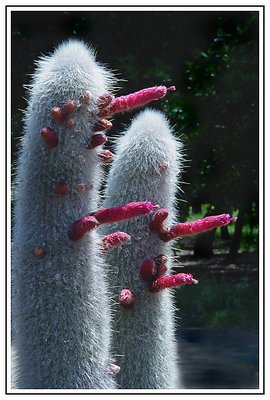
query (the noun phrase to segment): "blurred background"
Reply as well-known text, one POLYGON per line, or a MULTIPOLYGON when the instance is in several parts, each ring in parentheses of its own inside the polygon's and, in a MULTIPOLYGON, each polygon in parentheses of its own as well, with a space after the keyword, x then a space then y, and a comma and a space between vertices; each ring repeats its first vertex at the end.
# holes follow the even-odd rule
MULTIPOLYGON (((12 11, 12 174, 15 172, 16 158, 22 132, 22 110, 26 108, 26 92, 22 85, 30 83, 35 61, 42 54, 47 54, 62 41, 69 38, 78 38, 92 44, 97 49, 97 59, 115 70, 121 80, 119 95, 156 85, 175 85, 177 90, 163 99, 150 105, 166 112, 176 133, 184 143, 186 160, 178 196, 178 216, 181 221, 194 220, 205 216, 223 213, 229 213, 238 218, 236 223, 204 234, 179 240, 174 248, 176 272, 191 272, 199 281, 199 285, 185 287, 175 291, 178 324, 179 362, 182 366, 184 386, 188 388, 258 388, 258 313, 259 309, 258 292, 258 269, 259 265, 258 242, 259 196, 258 192, 259 164, 258 74, 259 16, 257 11, 180 11, 116 11, 63 11, 30 11, 12 11)), ((116 137, 138 111, 116 117, 111 134, 116 137)))

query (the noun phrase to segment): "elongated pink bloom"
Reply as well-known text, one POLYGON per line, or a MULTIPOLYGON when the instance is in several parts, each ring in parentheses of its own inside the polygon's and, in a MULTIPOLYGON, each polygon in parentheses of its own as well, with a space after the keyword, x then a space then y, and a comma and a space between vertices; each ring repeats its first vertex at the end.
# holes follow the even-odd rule
POLYGON ((102 241, 101 251, 104 253, 112 249, 121 245, 130 240, 130 236, 127 233, 119 231, 120 232, 115 232, 111 234, 109 234, 105 236, 101 239, 102 241))
POLYGON ((84 235, 86 233, 97 227, 99 224, 95 217, 91 216, 87 216, 83 218, 76 221, 72 224, 68 233, 69 238, 74 241, 81 239, 84 235))
POLYGON ((169 211, 168 210, 164 208, 160 208, 151 216, 151 220, 149 224, 149 229, 153 232, 159 233, 166 232, 170 229, 163 225, 164 220, 168 217, 169 213, 169 211))
POLYGON ((192 274, 179 273, 179 274, 172 275, 168 276, 162 276, 156 279, 153 283, 150 289, 151 292, 157 292, 163 289, 168 288, 176 287, 188 284, 197 284, 198 282, 197 280, 193 278, 192 274))
POLYGON ((118 298, 121 306, 124 308, 129 309, 133 308, 134 305, 136 301, 136 297, 134 293, 128 288, 124 288, 120 293, 118 298))
POLYGON ((222 214, 220 215, 205 217, 205 218, 190 222, 180 223, 173 225, 167 233, 161 233, 160 237, 165 243, 176 238, 179 237, 198 234, 220 227, 227 225, 231 222, 235 222, 237 218, 233 218, 228 214, 222 214))
POLYGON ((111 208, 107 208, 97 211, 94 216, 100 224, 107 223, 111 223, 120 221, 125 220, 130 218, 147 214, 151 211, 154 207, 151 202, 146 201, 144 202, 135 202, 129 203, 125 205, 111 208))
POLYGON ((117 113, 131 110, 138 107, 145 105, 155 100, 162 98, 167 94, 167 90, 173 91, 176 87, 172 86, 168 88, 164 86, 153 86, 155 87, 146 88, 128 95, 117 97, 113 99, 109 107, 104 108, 100 110, 99 115, 105 117, 111 116, 117 113))

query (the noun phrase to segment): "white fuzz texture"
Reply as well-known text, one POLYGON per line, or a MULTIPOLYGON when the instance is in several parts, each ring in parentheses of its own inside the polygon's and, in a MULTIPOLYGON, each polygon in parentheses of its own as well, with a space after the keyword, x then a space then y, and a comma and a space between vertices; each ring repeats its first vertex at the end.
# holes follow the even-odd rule
MULTIPOLYGON (((163 243, 155 233, 151 233, 148 226, 150 216, 145 216, 118 223, 117 226, 107 225, 102 228, 102 233, 107 234, 115 230, 126 231, 131 237, 131 242, 110 252, 107 259, 111 267, 110 284, 114 294, 115 306, 113 349, 120 367, 119 384, 121 388, 154 389, 176 388, 178 384, 177 352, 174 334, 174 309, 171 291, 167 289, 157 293, 150 293, 146 284, 139 276, 140 265, 147 258, 154 258, 161 254, 171 257, 171 245, 163 243), (129 288, 135 293, 136 303, 132 309, 124 309, 118 303, 118 295, 123 288, 129 288)), ((118 141, 116 148, 116 156, 110 171, 105 196, 104 207, 110 207, 134 201, 150 201, 170 211, 169 225, 175 218, 175 198, 177 187, 177 180, 181 167, 181 144, 173 135, 168 122, 162 113, 152 110, 147 110, 140 113, 133 121, 130 127, 118 141)), ((170 273, 171 265, 170 259, 167 265, 170 273)))
POLYGON ((110 313, 107 294, 107 285, 104 275, 105 266, 99 254, 99 235, 95 232, 87 233, 81 240, 71 241, 67 234, 71 224, 97 208, 102 172, 97 158, 101 147, 89 151, 85 147, 93 134, 93 126, 97 118, 97 98, 112 87, 113 77, 104 67, 97 63, 92 50, 80 41, 69 41, 62 44, 49 56, 38 61, 29 96, 29 103, 25 119, 25 130, 19 159, 16 186, 16 200, 13 236, 12 305, 13 342, 15 358, 13 364, 14 387, 24 389, 105 389, 115 387, 107 368, 110 358, 110 313), (51 108, 55 106, 62 107, 67 99, 77 100, 87 89, 93 94, 88 104, 82 104, 72 115, 77 127, 70 129, 51 118, 51 108), (48 148, 39 131, 45 126, 55 129, 59 142, 57 148, 48 148), (54 192, 54 185, 65 181, 70 191, 64 197, 54 192), (46 252, 41 259, 34 254, 34 249, 42 245, 46 252), (86 184, 88 189, 81 191, 77 189, 86 184))

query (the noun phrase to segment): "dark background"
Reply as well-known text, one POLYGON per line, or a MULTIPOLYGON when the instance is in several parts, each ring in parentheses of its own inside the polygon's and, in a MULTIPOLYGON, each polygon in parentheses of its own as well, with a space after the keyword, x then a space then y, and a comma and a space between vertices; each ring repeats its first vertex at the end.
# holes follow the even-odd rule
MULTIPOLYGON (((248 350, 243 351, 243 359, 238 371, 240 375, 237 382, 228 380, 229 369, 216 377, 217 372, 203 375, 202 381, 185 383, 191 387, 244 387, 257 385, 258 286, 258 241, 259 197, 258 193, 259 163, 258 73, 259 51, 259 20, 257 11, 182 11, 180 6, 178 11, 116 11, 68 11, 12 11, 12 172, 15 173, 16 157, 22 131, 22 110, 26 108, 26 92, 22 84, 29 84, 34 68, 34 61, 42 54, 47 54, 62 41, 71 38, 82 39, 96 47, 98 60, 108 65, 122 79, 120 95, 146 87, 163 84, 176 86, 177 91, 150 106, 164 110, 185 146, 186 166, 182 177, 184 194, 179 192, 178 213, 181 220, 193 220, 210 214, 229 213, 238 217, 236 224, 201 235, 179 241, 174 250, 176 261, 185 267, 185 272, 192 272, 201 283, 194 288, 189 287, 176 291, 176 301, 180 308, 182 340, 190 341, 192 334, 200 332, 196 337, 209 339, 214 332, 229 329, 228 334, 223 333, 231 344, 231 331, 240 330, 241 343, 253 341, 253 353, 248 350), (250 376, 242 375, 250 367, 250 376)), ((116 117, 111 135, 116 136, 138 111, 116 117)), ((202 352, 207 340, 198 345, 202 352)), ((220 366, 216 365, 213 371, 220 371, 220 366)), ((197 358, 192 367, 200 364, 197 358)), ((233 354, 231 362, 236 362, 233 354)))

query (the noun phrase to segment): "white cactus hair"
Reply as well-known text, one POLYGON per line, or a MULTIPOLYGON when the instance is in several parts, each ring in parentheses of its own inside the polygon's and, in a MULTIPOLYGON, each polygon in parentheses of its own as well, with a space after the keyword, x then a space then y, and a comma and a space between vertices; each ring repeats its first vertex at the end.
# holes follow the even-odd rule
POLYGON ((12 299, 13 341, 15 358, 13 363, 14 387, 21 389, 110 389, 115 387, 114 381, 106 368, 111 361, 110 346, 110 311, 107 284, 104 275, 105 265, 99 253, 99 234, 91 231, 76 243, 68 239, 67 232, 73 222, 85 216, 99 205, 99 192, 102 175, 97 149, 87 150, 86 145, 94 133, 93 126, 98 118, 96 104, 99 96, 111 89, 114 82, 113 74, 95 60, 94 51, 82 42, 71 40, 61 44, 50 56, 44 56, 38 61, 29 94, 29 102, 25 119, 25 131, 20 152, 16 182, 16 198, 13 239, 12 299), (71 129, 53 119, 50 112, 52 107, 61 106, 69 99, 77 100, 85 90, 91 91, 91 101, 78 108, 74 113, 76 127, 71 129), (45 125, 55 129, 60 145, 52 149, 45 145, 40 132, 45 125), (54 183, 66 181, 70 189, 67 196, 59 196, 53 191, 54 183), (37 246, 45 246, 45 257, 37 258, 33 251, 37 246), (82 183, 91 183, 93 187, 81 193, 75 188, 82 183))
MULTIPOLYGON (((171 244, 166 244, 161 241, 156 234, 150 232, 148 225, 150 217, 146 216, 117 224, 114 228, 127 232, 131 237, 131 241, 124 249, 115 249, 108 254, 107 261, 113 267, 109 277, 110 285, 113 289, 115 303, 122 288, 128 288, 134 292, 136 297, 136 303, 131 310, 123 309, 118 303, 115 308, 113 348, 117 358, 117 362, 121 368, 118 381, 121 388, 130 389, 163 389, 179 387, 180 383, 177 362, 177 350, 174 335, 174 308, 171 289, 164 290, 158 293, 150 293, 146 284, 139 276, 140 266, 145 258, 153 258, 161 254, 168 256, 168 269, 171 269, 171 244)), ((170 210, 169 223, 173 223, 175 218, 175 201, 178 188, 178 178, 183 166, 182 144, 174 135, 167 119, 160 111, 147 109, 134 118, 130 126, 116 142, 116 155, 111 167, 105 192, 104 207, 111 207, 131 200, 135 201, 148 200, 170 210)), ((102 233, 107 234, 111 232, 112 226, 108 225, 102 228, 102 233)))

